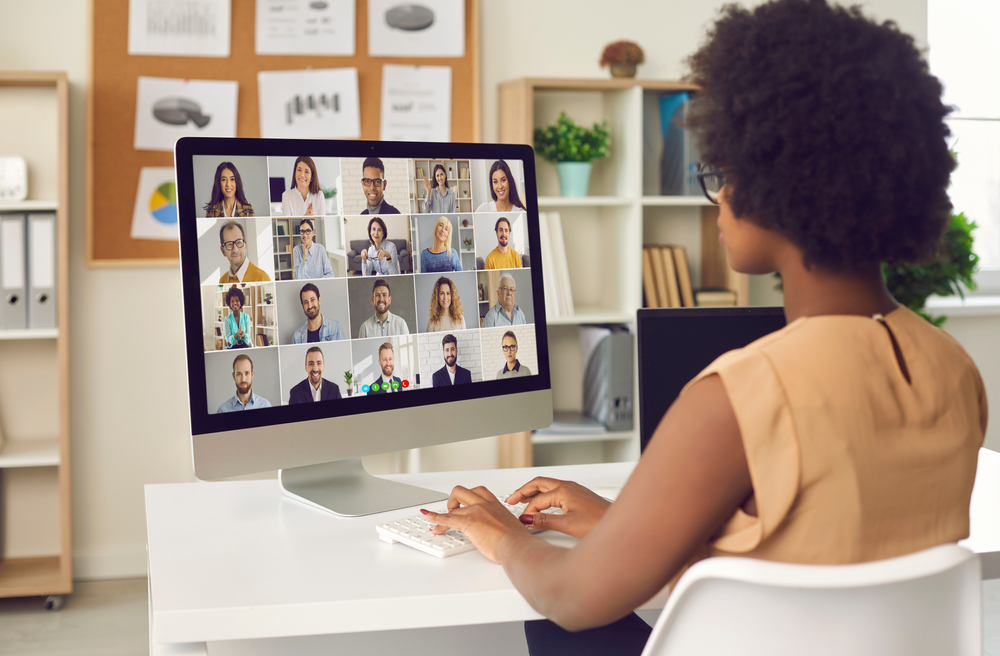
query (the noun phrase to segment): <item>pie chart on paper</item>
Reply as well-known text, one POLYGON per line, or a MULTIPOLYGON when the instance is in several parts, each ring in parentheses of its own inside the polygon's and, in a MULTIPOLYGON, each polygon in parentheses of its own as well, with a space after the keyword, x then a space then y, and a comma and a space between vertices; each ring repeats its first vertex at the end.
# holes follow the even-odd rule
POLYGON ((149 206, 150 212, 154 219, 158 222, 165 225, 172 225, 177 223, 178 219, 176 195, 176 190, 174 182, 165 182, 158 187, 151 196, 149 206))

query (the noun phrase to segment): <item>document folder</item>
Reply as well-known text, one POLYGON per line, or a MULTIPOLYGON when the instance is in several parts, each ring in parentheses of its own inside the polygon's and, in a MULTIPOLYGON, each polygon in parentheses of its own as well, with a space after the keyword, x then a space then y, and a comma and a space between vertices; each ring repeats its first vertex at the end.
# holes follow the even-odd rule
POLYGON ((25 296, 26 280, 25 216, 21 214, 1 214, 0 219, 0 329, 23 329, 27 327, 26 312, 27 304, 25 296))
POLYGON ((54 328, 56 324, 56 265, 55 236, 56 226, 54 213, 28 214, 28 328, 54 328))

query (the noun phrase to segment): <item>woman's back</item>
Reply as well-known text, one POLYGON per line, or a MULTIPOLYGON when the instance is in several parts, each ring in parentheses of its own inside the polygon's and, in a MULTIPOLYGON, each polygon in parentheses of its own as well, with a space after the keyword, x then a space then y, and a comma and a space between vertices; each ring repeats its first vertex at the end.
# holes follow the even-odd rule
POLYGON ((780 331, 720 358, 698 377, 714 372, 721 376, 739 423, 754 486, 755 517, 740 509, 709 544, 712 555, 736 553, 771 560, 817 564, 863 562, 896 556, 968 536, 968 507, 986 422, 986 404, 983 383, 969 356, 953 338, 903 307, 878 320, 869 317, 840 315, 801 318, 780 331))

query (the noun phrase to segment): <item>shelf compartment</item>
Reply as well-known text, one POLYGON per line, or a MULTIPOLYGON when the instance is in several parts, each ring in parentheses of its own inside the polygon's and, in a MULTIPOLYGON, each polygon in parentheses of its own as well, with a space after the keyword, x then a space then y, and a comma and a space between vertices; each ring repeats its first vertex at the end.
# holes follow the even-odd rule
POLYGON ((44 339, 54 339, 58 338, 58 328, 49 328, 37 329, 0 330, 0 340, 21 340, 44 339))
POLYGON ((61 573, 59 556, 47 556, 28 558, 13 558, 0 560, 0 598, 67 594, 72 592, 72 586, 65 584, 61 573))
POLYGON ((49 439, 15 440, 8 440, 0 446, 0 469, 54 466, 59 465, 60 461, 58 442, 57 438, 49 439))

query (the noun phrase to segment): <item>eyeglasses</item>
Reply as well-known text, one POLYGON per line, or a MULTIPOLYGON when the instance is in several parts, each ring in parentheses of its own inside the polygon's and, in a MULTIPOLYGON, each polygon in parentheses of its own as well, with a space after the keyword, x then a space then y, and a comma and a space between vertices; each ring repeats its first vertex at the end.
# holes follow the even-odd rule
POLYGON ((507 353, 508 352, 512 352, 516 351, 517 347, 517 345, 503 345, 502 348, 503 352, 507 353))
POLYGON ((713 168, 700 163, 696 176, 707 199, 714 204, 719 204, 718 197, 722 187, 727 183, 725 177, 727 172, 713 168))
POLYGON ((362 183, 364 187, 371 187, 373 184, 377 187, 381 188, 385 181, 385 179, 377 178, 362 178, 362 183))
POLYGON ((243 248, 246 243, 246 239, 238 239, 233 241, 227 241, 222 244, 223 248, 227 251, 231 251, 234 247, 239 248, 243 248))
POLYGON ((510 287, 502 286, 497 289, 501 293, 513 293, 517 292, 515 287, 510 287))
POLYGON ((307 236, 313 234, 314 231, 310 229, 300 229, 299 232, 300 235, 305 235, 307 236))

